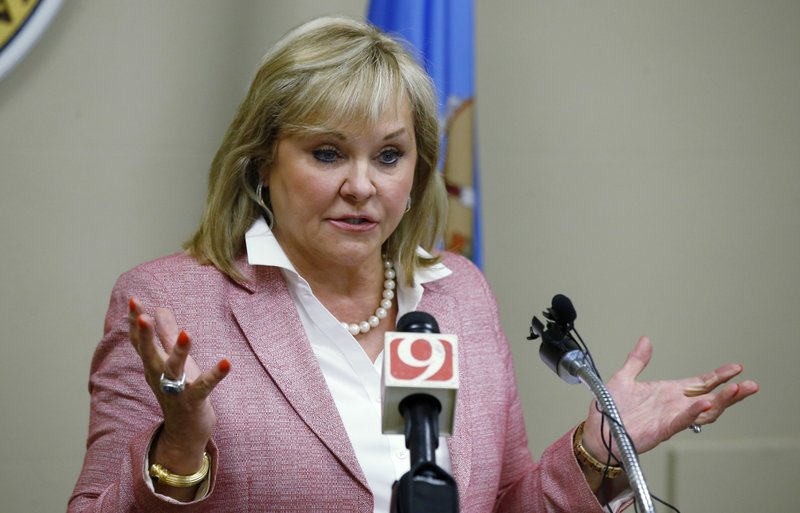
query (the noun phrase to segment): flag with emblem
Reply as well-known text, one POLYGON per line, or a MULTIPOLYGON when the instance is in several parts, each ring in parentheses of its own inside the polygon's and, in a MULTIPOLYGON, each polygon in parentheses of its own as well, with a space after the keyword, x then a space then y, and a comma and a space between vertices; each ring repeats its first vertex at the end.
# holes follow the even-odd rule
POLYGON ((465 255, 480 267, 482 262, 479 181, 477 155, 477 143, 474 118, 474 12, 472 0, 370 0, 368 19, 387 33, 396 34, 413 45, 435 83, 438 96, 440 121, 443 131, 441 168, 448 192, 448 222, 445 233, 445 245, 447 249, 465 255))

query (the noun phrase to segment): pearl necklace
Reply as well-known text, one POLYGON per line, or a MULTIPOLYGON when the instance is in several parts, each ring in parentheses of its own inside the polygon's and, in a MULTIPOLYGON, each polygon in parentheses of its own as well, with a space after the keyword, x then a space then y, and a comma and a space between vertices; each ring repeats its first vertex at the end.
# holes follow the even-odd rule
POLYGON ((393 268, 393 263, 384 256, 383 268, 384 266, 384 289, 382 293, 382 298, 378 307, 373 314, 365 321, 358 323, 349 323, 340 321, 342 326, 349 331, 351 335, 355 336, 360 334, 369 332, 372 328, 376 328, 380 323, 382 319, 386 318, 392 306, 392 300, 395 295, 396 282, 395 281, 396 273, 393 268))

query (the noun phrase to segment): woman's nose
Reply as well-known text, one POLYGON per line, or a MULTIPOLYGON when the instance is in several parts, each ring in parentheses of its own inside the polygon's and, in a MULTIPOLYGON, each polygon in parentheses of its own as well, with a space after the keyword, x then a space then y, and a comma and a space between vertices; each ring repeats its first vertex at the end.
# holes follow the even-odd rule
POLYGON ((372 180, 371 174, 370 163, 366 160, 358 159, 353 161, 348 170, 340 190, 342 195, 356 201, 360 201, 373 195, 376 191, 375 185, 372 180))

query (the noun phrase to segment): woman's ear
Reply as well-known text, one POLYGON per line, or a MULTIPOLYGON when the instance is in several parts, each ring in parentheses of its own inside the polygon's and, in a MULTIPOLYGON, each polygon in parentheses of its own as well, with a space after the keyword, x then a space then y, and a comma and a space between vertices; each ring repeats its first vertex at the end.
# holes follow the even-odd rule
POLYGON ((262 162, 258 170, 258 174, 260 182, 262 183, 264 188, 268 188, 269 186, 270 170, 270 166, 266 162, 262 162))

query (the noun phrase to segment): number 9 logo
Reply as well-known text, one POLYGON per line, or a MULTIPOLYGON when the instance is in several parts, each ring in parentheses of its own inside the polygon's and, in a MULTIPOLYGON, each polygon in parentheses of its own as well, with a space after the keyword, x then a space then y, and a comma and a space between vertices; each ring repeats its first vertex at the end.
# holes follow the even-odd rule
POLYGON ((421 381, 450 381, 453 376, 453 353, 452 344, 447 340, 432 338, 413 338, 409 337, 393 339, 390 344, 390 374, 397 379, 421 381))

